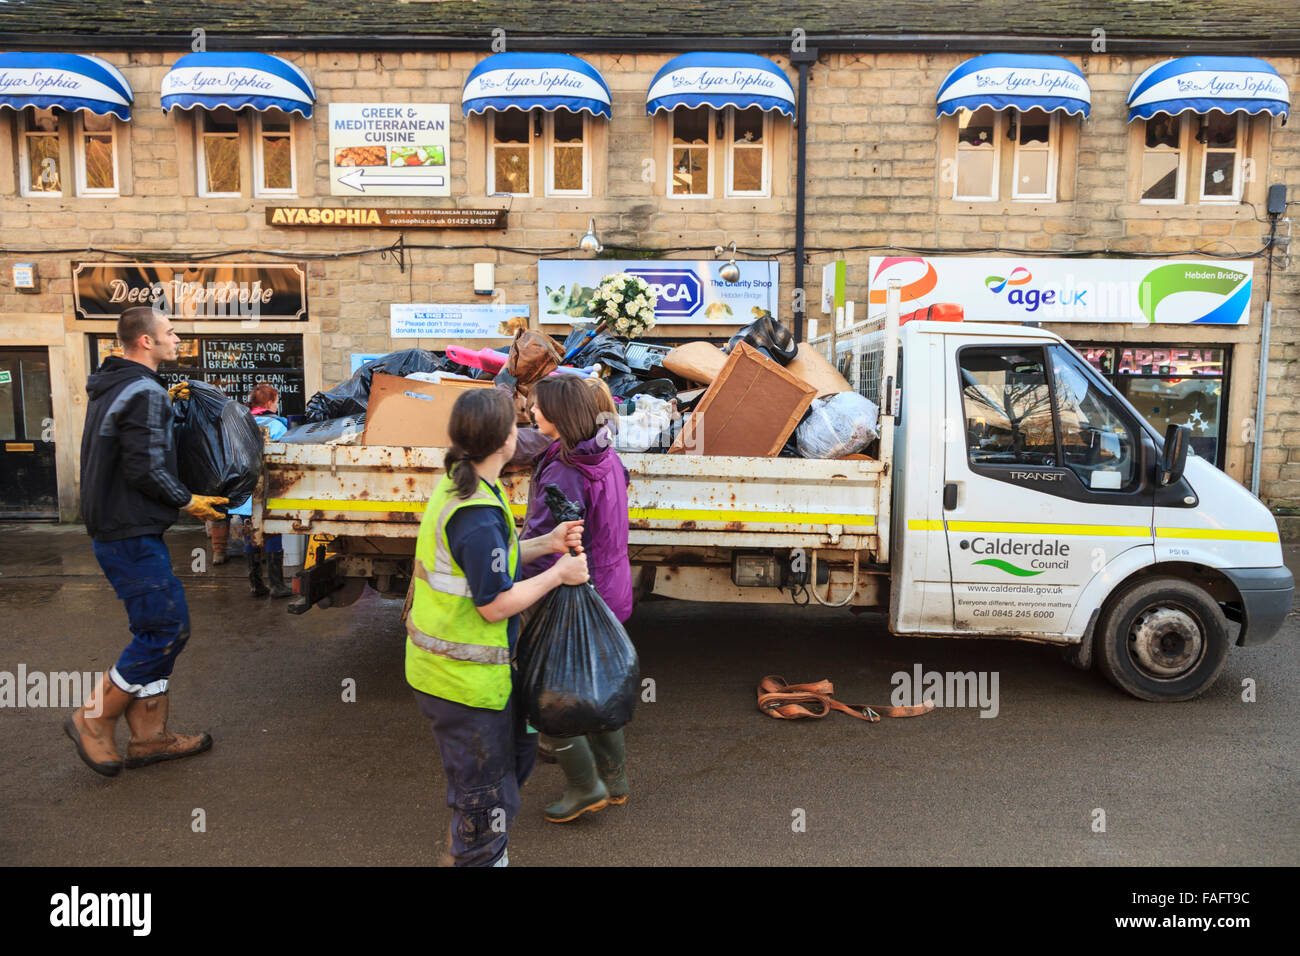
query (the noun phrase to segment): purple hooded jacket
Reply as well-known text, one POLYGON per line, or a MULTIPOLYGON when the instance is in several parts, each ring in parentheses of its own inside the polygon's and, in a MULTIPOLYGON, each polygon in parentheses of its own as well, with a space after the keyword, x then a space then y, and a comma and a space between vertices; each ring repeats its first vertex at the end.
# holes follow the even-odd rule
MULTIPOLYGON (((633 609, 633 593, 628 553, 629 526, 627 492, 629 476, 607 435, 598 432, 596 436, 577 445, 571 457, 573 465, 566 464, 560 456, 561 443, 554 441, 536 457, 530 486, 528 510, 521 538, 528 539, 548 534, 556 526, 544 502, 544 489, 549 484, 556 484, 570 500, 581 502, 585 509, 583 544, 593 585, 620 621, 626 621, 633 609)), ((521 576, 530 577, 547 570, 559 557, 551 553, 525 566, 521 576)))

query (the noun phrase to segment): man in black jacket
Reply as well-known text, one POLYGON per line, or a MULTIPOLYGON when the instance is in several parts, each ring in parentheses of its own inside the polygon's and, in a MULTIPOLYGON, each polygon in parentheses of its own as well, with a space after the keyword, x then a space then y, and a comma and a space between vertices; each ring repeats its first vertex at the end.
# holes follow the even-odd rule
POLYGON ((124 713, 131 732, 125 767, 131 768, 203 752, 212 746, 211 735, 178 735, 167 730, 168 679, 191 630, 182 584, 175 576, 162 534, 178 518, 178 508, 202 520, 225 518, 212 506, 228 502, 225 498, 194 495, 178 480, 170 398, 157 368, 164 361, 176 359, 179 340, 167 315, 148 306, 125 309, 116 330, 126 358, 108 357, 87 382, 89 401, 81 452, 82 512, 97 560, 126 608, 134 637, 114 666, 63 726, 82 759, 96 772, 114 777, 124 765, 114 739, 117 718, 124 713))

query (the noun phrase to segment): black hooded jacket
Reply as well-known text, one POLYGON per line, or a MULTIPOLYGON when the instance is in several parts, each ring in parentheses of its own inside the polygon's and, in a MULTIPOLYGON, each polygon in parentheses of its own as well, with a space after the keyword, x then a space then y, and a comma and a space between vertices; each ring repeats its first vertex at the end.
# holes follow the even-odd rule
POLYGON ((191 494, 178 479, 170 400, 163 379, 145 365, 111 355, 87 381, 89 400, 81 451, 81 491, 82 515, 92 539, 106 541, 162 533, 178 519, 178 509, 189 502, 191 494))

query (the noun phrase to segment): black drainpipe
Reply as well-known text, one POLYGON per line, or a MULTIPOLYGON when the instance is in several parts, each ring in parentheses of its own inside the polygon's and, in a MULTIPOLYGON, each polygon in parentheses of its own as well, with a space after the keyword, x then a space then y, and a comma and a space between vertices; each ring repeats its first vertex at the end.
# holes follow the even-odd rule
POLYGON ((807 113, 807 92, 809 67, 818 60, 818 49, 812 48, 797 52, 792 52, 790 57, 792 65, 797 65, 799 73, 798 77, 796 187, 794 289, 804 291, 796 299, 797 305, 793 311, 793 335, 796 342, 803 341, 807 297, 804 280, 805 252, 806 173, 807 113))

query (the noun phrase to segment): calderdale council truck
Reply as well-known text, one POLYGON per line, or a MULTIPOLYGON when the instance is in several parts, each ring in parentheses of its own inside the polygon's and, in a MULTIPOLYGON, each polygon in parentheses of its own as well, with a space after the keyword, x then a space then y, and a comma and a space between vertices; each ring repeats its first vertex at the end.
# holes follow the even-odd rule
MULTIPOLYGON (((1283 563, 1278 527, 1268 509, 1237 482, 1189 451, 1189 431, 1173 427, 1162 437, 1061 337, 1040 328, 966 322, 899 322, 895 288, 884 317, 814 342, 866 396, 881 405, 879 453, 869 461, 726 457, 686 454, 627 454, 631 563, 638 596, 735 604, 738 618, 747 604, 784 602, 882 611, 893 634, 1016 639, 1058 645, 1076 667, 1097 666, 1118 688, 1147 701, 1189 700, 1206 690, 1222 671, 1231 644, 1250 646, 1272 639, 1292 605, 1294 581, 1283 563)), ((393 596, 407 593, 419 520, 442 465, 442 448, 268 443, 253 512, 255 533, 326 535, 314 565, 299 575, 294 610, 351 603, 366 585, 393 596)), ((525 513, 528 474, 504 475, 516 516, 525 513)), ((846 616, 845 627, 871 631, 874 619, 846 616)))

